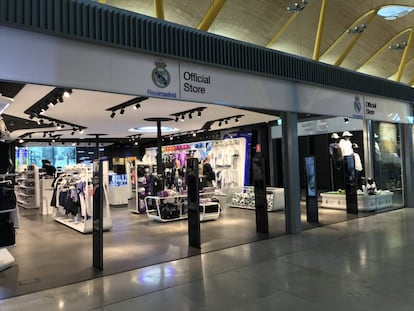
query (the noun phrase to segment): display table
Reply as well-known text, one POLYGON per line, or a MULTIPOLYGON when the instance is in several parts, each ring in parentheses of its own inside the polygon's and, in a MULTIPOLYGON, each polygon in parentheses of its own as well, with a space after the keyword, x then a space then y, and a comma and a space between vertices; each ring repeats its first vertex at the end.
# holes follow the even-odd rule
MULTIPOLYGON (((226 202, 229 207, 232 207, 248 209, 255 209, 254 186, 245 186, 243 187, 236 187, 227 189, 226 202)), ((270 211, 278 211, 284 209, 284 188, 266 187, 266 194, 268 207, 267 210, 270 211)))
MULTIPOLYGON (((186 212, 187 208, 187 195, 176 195, 163 197, 157 196, 147 196, 144 198, 147 216, 151 219, 161 222, 167 222, 180 220, 189 218, 186 212)), ((221 211, 220 204, 217 202, 209 201, 206 199, 200 199, 200 221, 214 220, 218 219, 221 211)), ((200 193, 200 197, 205 196, 210 196, 214 193, 200 193)))
MULTIPOLYGON (((390 191, 382 191, 377 194, 373 195, 363 194, 357 194, 357 201, 358 211, 364 211, 368 212, 382 209, 392 207, 392 199, 393 193, 390 191)), ((328 208, 346 210, 346 198, 345 193, 340 193, 332 191, 332 192, 321 193, 322 202, 321 207, 328 208)))

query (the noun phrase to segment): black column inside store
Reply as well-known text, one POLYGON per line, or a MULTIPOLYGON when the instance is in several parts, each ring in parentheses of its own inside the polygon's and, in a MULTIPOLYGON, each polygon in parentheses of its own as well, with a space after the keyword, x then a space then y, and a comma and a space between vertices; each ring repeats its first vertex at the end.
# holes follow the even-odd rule
POLYGON ((190 247, 201 248, 200 218, 199 195, 199 181, 198 162, 198 158, 188 158, 187 161, 187 179, 188 213, 188 229, 189 245, 190 247))
POLYGON ((103 270, 103 193, 104 189, 103 188, 103 164, 102 160, 97 159, 94 161, 93 174, 93 238, 93 266, 99 270, 103 270))
POLYGON ((252 144, 253 148, 252 153, 252 172, 255 196, 255 205, 256 227, 256 231, 259 233, 269 234, 269 230, 267 208, 266 183, 266 176, 265 172, 269 170, 265 170, 265 162, 263 154, 268 154, 266 153, 262 153, 262 146, 265 146, 267 141, 267 137, 263 134, 267 133, 267 129, 260 127, 259 130, 254 130, 252 133, 252 144))

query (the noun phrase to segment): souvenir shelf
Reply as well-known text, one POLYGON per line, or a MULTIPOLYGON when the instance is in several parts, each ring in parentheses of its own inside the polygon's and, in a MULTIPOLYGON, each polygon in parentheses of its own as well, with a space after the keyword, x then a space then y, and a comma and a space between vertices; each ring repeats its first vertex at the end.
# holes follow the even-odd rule
POLYGON ((16 196, 17 200, 17 204, 21 207, 28 209, 39 208, 40 206, 40 190, 39 171, 37 165, 29 165, 26 170, 25 170, 16 178, 17 184, 15 187, 16 196))

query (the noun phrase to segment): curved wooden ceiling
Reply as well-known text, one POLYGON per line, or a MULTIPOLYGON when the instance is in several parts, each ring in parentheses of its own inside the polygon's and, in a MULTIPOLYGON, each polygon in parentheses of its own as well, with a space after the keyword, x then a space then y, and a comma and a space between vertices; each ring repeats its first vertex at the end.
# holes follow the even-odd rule
POLYGON ((153 17, 159 17, 171 22, 194 28, 203 29, 211 33, 262 46, 349 69, 387 79, 398 81, 405 84, 414 85, 414 39, 414 12, 395 20, 386 20, 376 14, 377 10, 386 5, 402 5, 414 7, 413 0, 388 1, 382 0, 349 0, 345 1, 333 0, 297 0, 298 6, 304 6, 303 10, 298 11, 286 9, 295 7, 295 1, 284 0, 135 0, 99 0, 98 2, 153 17), (363 24, 367 27, 360 33, 347 32, 348 29, 353 29, 363 24), (391 49, 390 46, 404 43, 408 45, 403 49, 391 49))

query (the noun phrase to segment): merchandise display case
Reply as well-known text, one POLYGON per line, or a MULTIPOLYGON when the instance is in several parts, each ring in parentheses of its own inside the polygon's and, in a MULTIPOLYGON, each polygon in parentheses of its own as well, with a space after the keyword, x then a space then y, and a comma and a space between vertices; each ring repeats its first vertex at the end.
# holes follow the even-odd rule
MULTIPOLYGON (((226 192, 226 202, 229 207, 241 208, 250 209, 255 209, 255 195, 253 186, 246 186, 242 187, 227 188, 226 192)), ((278 211, 284 209, 284 188, 266 187, 268 211, 278 211)))
MULTIPOLYGON (((358 211, 367 212, 374 211, 386 208, 392 207, 392 202, 393 192, 384 190, 372 195, 364 194, 357 194, 357 201, 358 211)), ((346 210, 346 197, 344 193, 333 191, 329 192, 321 193, 320 195, 322 199, 321 207, 335 209, 346 210)))

